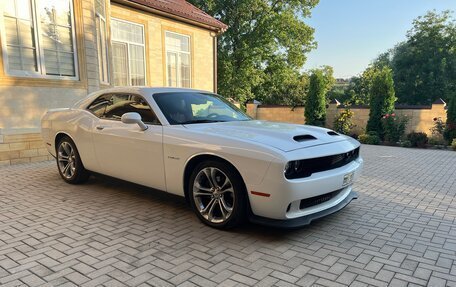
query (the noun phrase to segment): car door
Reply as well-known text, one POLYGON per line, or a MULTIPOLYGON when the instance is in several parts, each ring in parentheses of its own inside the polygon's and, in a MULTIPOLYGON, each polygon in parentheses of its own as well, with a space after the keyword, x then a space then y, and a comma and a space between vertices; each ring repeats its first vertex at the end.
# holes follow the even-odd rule
POLYGON ((163 146, 162 148, 163 129, 159 121, 145 99, 139 95, 123 93, 115 93, 106 95, 97 102, 91 104, 99 110, 93 114, 98 115, 98 119, 92 128, 94 149, 99 166, 99 172, 111 176, 162 190, 165 190, 165 178, 163 160, 163 146), (125 124, 121 122, 121 116, 128 112, 136 112, 140 114, 144 123, 148 126, 148 130, 141 130, 137 124, 125 124))

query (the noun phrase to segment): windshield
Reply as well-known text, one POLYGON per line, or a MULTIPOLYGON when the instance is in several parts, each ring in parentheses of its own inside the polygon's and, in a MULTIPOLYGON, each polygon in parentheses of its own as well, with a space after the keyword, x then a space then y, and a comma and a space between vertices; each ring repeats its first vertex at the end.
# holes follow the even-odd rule
POLYGON ((250 120, 251 118, 238 109, 238 108, 221 97, 216 95, 196 92, 178 92, 176 93, 160 93, 153 96, 157 104, 171 125, 219 122, 236 121, 241 121, 250 120))

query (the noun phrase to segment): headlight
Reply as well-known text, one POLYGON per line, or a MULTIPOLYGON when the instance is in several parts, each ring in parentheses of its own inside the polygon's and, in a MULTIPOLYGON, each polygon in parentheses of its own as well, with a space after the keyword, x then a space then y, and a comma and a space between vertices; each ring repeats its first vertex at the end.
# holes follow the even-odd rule
POLYGON ((285 177, 290 179, 292 178, 296 178, 296 176, 300 174, 302 168, 302 164, 301 161, 297 160, 298 161, 291 161, 286 164, 284 172, 285 176, 285 177))
POLYGON ((315 158, 296 160, 291 161, 286 164, 284 170, 284 174, 287 179, 293 179, 309 177, 314 173, 321 172, 329 170, 338 168, 346 165, 357 159, 359 156, 359 147, 353 150, 339 154, 332 155, 315 158))

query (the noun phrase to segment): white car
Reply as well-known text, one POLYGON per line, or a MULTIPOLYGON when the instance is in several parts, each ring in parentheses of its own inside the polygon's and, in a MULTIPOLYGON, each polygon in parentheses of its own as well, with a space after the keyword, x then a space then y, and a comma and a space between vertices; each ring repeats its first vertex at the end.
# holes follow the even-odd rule
POLYGON ((360 144, 355 140, 328 129, 310 126, 253 120, 221 96, 207 92, 188 89, 137 87, 120 87, 96 92, 69 108, 49 110, 42 118, 42 135, 49 151, 56 159, 60 175, 66 182, 74 184, 81 183, 88 179, 90 172, 100 173, 185 197, 201 221, 210 226, 220 228, 233 227, 248 219, 252 222, 282 227, 297 227, 342 209, 358 195, 352 189, 353 182, 359 175, 364 162, 359 154, 360 144))

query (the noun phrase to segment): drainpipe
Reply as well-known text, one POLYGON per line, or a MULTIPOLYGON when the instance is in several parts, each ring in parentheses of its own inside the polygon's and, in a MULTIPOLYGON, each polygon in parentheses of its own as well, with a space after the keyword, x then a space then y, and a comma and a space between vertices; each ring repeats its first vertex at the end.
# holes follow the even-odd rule
POLYGON ((217 53, 218 47, 217 38, 219 34, 220 33, 212 33, 211 31, 211 34, 213 38, 213 66, 214 64, 213 71, 213 89, 214 93, 217 93, 218 87, 218 82, 217 84, 218 79, 217 75, 218 71, 218 62, 217 53))

